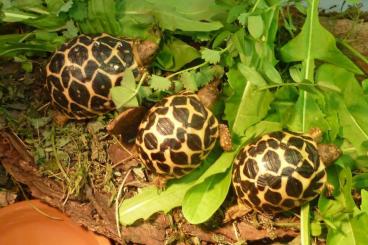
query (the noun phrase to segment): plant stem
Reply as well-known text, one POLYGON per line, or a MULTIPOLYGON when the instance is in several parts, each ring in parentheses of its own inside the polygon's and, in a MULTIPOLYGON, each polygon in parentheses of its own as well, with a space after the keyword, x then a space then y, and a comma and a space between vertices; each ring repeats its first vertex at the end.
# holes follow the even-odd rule
POLYGON ((53 125, 52 129, 51 138, 52 148, 54 155, 55 161, 58 167, 63 175, 65 179, 68 183, 69 185, 70 181, 70 180, 62 165, 61 164, 60 160, 59 160, 57 151, 55 143, 55 128, 53 125))
POLYGON ((367 64, 368 64, 368 60, 367 57, 366 57, 360 53, 349 44, 345 41, 341 39, 337 39, 337 42, 349 50, 353 55, 357 57, 363 61, 367 64))
POLYGON ((121 238, 120 224, 119 207, 123 200, 124 199, 120 200, 123 190, 124 184, 125 186, 126 181, 132 170, 133 169, 129 169, 126 174, 119 187, 118 190, 117 196, 115 200, 115 213, 116 223, 116 227, 118 234, 119 238, 121 238))
POLYGON ((310 236, 309 221, 310 207, 308 202, 301 207, 301 224, 300 228, 301 228, 300 232, 301 236, 301 245, 310 245, 310 236))
POLYGON ((188 71, 195 70, 207 64, 208 64, 208 62, 204 62, 200 64, 199 65, 188 68, 174 73, 166 77, 168 79, 169 79, 176 76, 180 74, 188 71))
POLYGON ((260 90, 265 90, 267 89, 280 87, 287 86, 296 86, 294 87, 303 86, 309 86, 314 87, 318 85, 306 83, 283 83, 281 84, 277 84, 265 86, 263 86, 257 89, 260 90))
POLYGON ((125 100, 121 107, 127 103, 137 95, 141 86, 145 80, 148 75, 148 74, 146 71, 142 76, 135 90, 129 98, 125 100))

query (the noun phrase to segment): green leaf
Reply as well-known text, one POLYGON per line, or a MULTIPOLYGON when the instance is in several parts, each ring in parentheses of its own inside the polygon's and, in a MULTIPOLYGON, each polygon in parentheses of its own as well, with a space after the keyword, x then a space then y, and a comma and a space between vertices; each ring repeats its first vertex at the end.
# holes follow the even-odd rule
POLYGON ((57 13, 61 7, 62 6, 65 4, 63 0, 45 0, 47 7, 47 9, 51 12, 57 13))
POLYGON ((67 21, 65 27, 66 25, 66 31, 63 31, 63 36, 68 39, 71 39, 77 36, 79 31, 77 27, 75 26, 73 21, 67 21))
POLYGON ((240 3, 235 5, 230 8, 226 21, 227 23, 231 23, 235 21, 239 16, 240 15, 246 10, 247 4, 245 3, 240 3))
POLYGON ((299 132, 306 132, 313 127, 317 127, 324 131, 329 129, 329 125, 321 108, 316 100, 316 96, 308 92, 301 90, 299 97, 294 107, 294 109, 290 119, 289 123, 287 124, 289 129, 299 132))
POLYGON ((207 32, 214 31, 219 29, 224 26, 218 21, 211 21, 205 22, 194 20, 188 18, 175 12, 176 9, 168 8, 166 9, 156 9, 153 13, 159 24, 161 28, 172 31, 179 30, 190 32, 207 32))
POLYGON ((340 93, 341 91, 341 89, 340 88, 329 81, 317 81, 317 85, 320 89, 324 90, 329 91, 340 93))
POLYGON ((62 12, 68 12, 70 10, 74 3, 74 0, 69 0, 66 2, 62 1, 64 4, 58 9, 58 13, 56 14, 60 14, 62 12))
POLYGON ((182 199, 188 187, 184 188, 181 186, 177 185, 173 187, 168 187, 164 192, 160 192, 156 187, 151 187, 143 188, 141 192, 132 198, 123 201, 119 208, 119 219, 121 224, 125 225, 129 225, 133 224, 136 220, 141 219, 146 220, 153 214, 159 211, 169 212, 173 208, 181 205, 182 199))
POLYGON ((333 93, 329 94, 328 100, 333 103, 339 119, 343 137, 350 141, 358 152, 364 154, 364 150, 363 143, 368 140, 368 124, 366 123, 368 120, 368 103, 364 98, 364 93, 359 83, 355 78, 354 74, 336 66, 326 64, 321 66, 317 71, 316 78, 321 81, 325 81, 328 83, 338 87, 341 92, 339 94, 333 93))
MULTIPOLYGON (((238 18, 239 23, 243 26, 246 27, 246 26, 248 22, 248 18, 250 14, 251 13, 241 13, 238 18)), ((248 28, 248 29, 250 33, 249 26, 248 28)))
POLYGON ((133 73, 131 69, 127 69, 124 73, 124 77, 122 81, 121 86, 116 86, 112 88, 111 89, 111 93, 112 99, 114 103, 117 108, 126 107, 135 107, 139 105, 138 102, 136 95, 136 82, 133 73))
POLYGON ((327 237, 327 244, 342 244, 357 245, 361 245, 366 244, 368 238, 368 234, 364 228, 368 226, 368 216, 365 212, 364 214, 352 217, 347 214, 342 215, 341 219, 334 220, 334 224, 337 225, 337 229, 329 229, 327 237))
POLYGON ((356 189, 361 189, 368 188, 368 173, 362 173, 355 175, 352 180, 353 188, 356 189))
POLYGON ((189 189, 184 198, 182 206, 182 210, 185 218, 192 224, 197 224, 202 223, 206 221, 211 217, 224 201, 227 195, 230 186, 231 180, 231 168, 229 168, 227 172, 220 174, 216 174, 209 177, 204 181, 200 184, 196 185, 190 189, 189 189))
POLYGON ((256 125, 249 127, 246 131, 245 137, 249 139, 258 137, 268 133, 282 130, 283 127, 282 127, 281 123, 277 122, 267 121, 261 121, 256 124, 256 125))
POLYGON ((289 73, 292 79, 297 83, 301 83, 303 80, 303 76, 301 72, 301 68, 300 64, 296 64, 298 65, 294 65, 289 68, 289 73))
POLYGON ((314 236, 320 236, 322 233, 322 226, 320 222, 314 221, 315 222, 311 222, 311 235, 314 236))
POLYGON ((226 14, 227 7, 222 6, 218 5, 215 0, 190 0, 186 1, 174 0, 170 1, 164 0, 146 0, 157 7, 158 10, 163 9, 171 9, 177 13, 189 19, 201 21, 199 20, 211 20, 212 18, 222 14, 226 14))
POLYGON ((260 38, 262 35, 264 31, 264 23, 262 18, 263 17, 258 15, 256 16, 248 16, 248 29, 250 34, 256 39, 260 38))
POLYGON ((166 189, 162 190, 159 190, 155 187, 151 187, 143 188, 142 191, 132 198, 124 200, 119 207, 119 219, 121 224, 125 225, 129 225, 140 219, 147 219, 153 214, 162 211, 167 213, 172 209, 181 205, 186 192, 195 185, 198 179, 209 166, 215 161, 218 156, 218 151, 212 151, 210 154, 197 169, 182 178, 173 180, 168 182, 166 189))
POLYGON ((190 72, 183 72, 180 77, 180 81, 181 81, 185 89, 189 90, 194 92, 198 90, 198 88, 197 84, 195 80, 194 74, 190 72))
POLYGON ((313 78, 314 64, 315 59, 321 60, 344 68, 357 74, 362 74, 362 71, 336 47, 336 42, 334 36, 323 27, 321 25, 318 19, 318 0, 308 0, 308 10, 307 17, 300 33, 293 39, 280 49, 282 60, 288 62, 302 61, 305 65, 304 78, 310 79, 313 78))
POLYGON ((158 67, 164 70, 171 71, 176 71, 183 67, 186 64, 200 57, 200 53, 197 50, 181 40, 176 38, 170 38, 169 40, 165 41, 163 45, 155 59, 155 62, 158 67))
POLYGON ((207 62, 211 64, 216 64, 220 61, 221 55, 221 51, 212 50, 207 48, 205 48, 201 50, 201 55, 203 59, 207 62))
POLYGON ((78 22, 80 28, 83 33, 88 33, 95 34, 105 32, 114 35, 118 35, 122 32, 121 30, 121 26, 119 22, 115 17, 117 15, 116 4, 115 0, 89 0, 87 10, 87 18, 83 19, 83 21, 78 22))
POLYGON ((343 212, 353 212, 355 206, 354 200, 351 194, 352 184, 352 174, 349 168, 340 166, 345 164, 341 158, 337 160, 336 164, 331 166, 327 169, 328 175, 328 182, 334 186, 334 191, 333 193, 334 199, 329 199, 325 196, 321 194, 319 201, 318 206, 323 217, 333 219, 337 218, 343 212))
POLYGON ((261 120, 266 116, 273 98, 272 94, 267 90, 259 90, 251 83, 246 81, 245 77, 237 70, 233 69, 229 69, 231 70, 227 73, 228 81, 232 91, 232 95, 226 100, 225 104, 224 119, 228 121, 231 130, 233 134, 240 136, 244 136, 246 129, 261 120))
POLYGON ((269 61, 265 60, 263 62, 263 70, 264 74, 270 82, 277 83, 281 84, 283 82, 280 74, 277 70, 269 61))
POLYGON ((362 200, 360 209, 367 214, 368 214, 368 191, 363 189, 362 191, 361 189, 361 198, 362 200))
POLYGON ((247 66, 243 64, 239 63, 238 65, 238 69, 249 82, 259 87, 266 86, 267 84, 265 80, 263 78, 261 74, 259 74, 255 68, 247 66))
POLYGON ((150 82, 150 86, 152 89, 159 90, 169 90, 172 85, 171 81, 168 79, 164 77, 156 75, 152 75, 150 82))
POLYGON ((224 31, 219 33, 214 40, 212 44, 212 47, 213 49, 218 47, 229 38, 230 38, 231 34, 231 32, 227 30, 224 31))
POLYGON ((211 81, 216 77, 220 78, 221 77, 222 77, 224 73, 224 69, 222 66, 216 65, 214 66, 205 66, 200 68, 197 72, 193 74, 194 76, 195 81, 197 85, 197 87, 201 87, 207 84, 211 81))
POLYGON ((73 4, 69 10, 68 15, 74 20, 78 22, 80 22, 86 19, 88 15, 88 7, 87 2, 83 2, 77 1, 75 2, 73 2, 73 4))

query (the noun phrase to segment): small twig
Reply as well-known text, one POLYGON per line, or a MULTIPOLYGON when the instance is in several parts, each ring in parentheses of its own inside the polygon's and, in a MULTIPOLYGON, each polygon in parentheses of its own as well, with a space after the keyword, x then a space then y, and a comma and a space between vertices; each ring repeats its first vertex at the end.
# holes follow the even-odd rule
POLYGON ((116 226, 118 234, 118 236, 121 238, 120 226, 120 222, 118 210, 121 202, 124 200, 124 196, 120 202, 119 200, 121 197, 122 191, 123 193, 123 188, 127 179, 130 174, 132 170, 130 169, 129 169, 126 174, 122 182, 119 186, 117 196, 115 202, 115 212, 116 226))
POLYGON ((239 241, 239 231, 237 226, 237 222, 235 220, 232 224, 235 236, 237 241, 239 241))
POLYGON ((112 164, 112 168, 115 168, 120 165, 130 160, 135 159, 135 157, 134 156, 131 156, 127 157, 121 160, 113 165, 112 164))
POLYGON ((113 135, 114 140, 116 140, 118 144, 119 144, 122 149, 123 147, 123 150, 127 152, 130 156, 133 156, 133 154, 123 145, 115 135, 113 135))
POLYGON ((41 111, 47 107, 52 103, 48 102, 38 108, 37 110, 38 112, 41 111))

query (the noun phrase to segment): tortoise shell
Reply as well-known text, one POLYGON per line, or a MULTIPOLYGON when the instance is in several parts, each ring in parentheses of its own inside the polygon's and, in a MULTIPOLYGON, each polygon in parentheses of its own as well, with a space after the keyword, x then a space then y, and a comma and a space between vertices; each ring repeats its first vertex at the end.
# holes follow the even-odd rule
POLYGON ((81 119, 93 117, 104 113, 114 109, 114 105, 111 99, 110 88, 120 85, 125 69, 129 68, 133 69, 133 73, 136 77, 139 75, 138 66, 133 56, 132 43, 113 37, 107 34, 102 34, 97 36, 80 35, 64 45, 54 53, 46 67, 46 84, 50 94, 52 104, 69 118, 81 119))
POLYGON ((289 210, 299 206, 313 199, 323 190, 327 177, 324 164, 321 160, 318 153, 316 142, 309 136, 295 133, 278 131, 265 135, 254 143, 249 144, 242 148, 235 159, 233 173, 233 183, 237 196, 243 203, 256 210, 263 212, 269 212, 274 213, 289 210))
POLYGON ((149 170, 156 174, 169 178, 178 178, 190 172, 200 165, 201 161, 207 156, 214 146, 219 133, 217 120, 210 110, 205 107, 200 101, 197 95, 189 92, 185 92, 180 94, 170 96, 165 98, 153 106, 145 116, 139 127, 136 142, 139 155, 142 161, 149 170))

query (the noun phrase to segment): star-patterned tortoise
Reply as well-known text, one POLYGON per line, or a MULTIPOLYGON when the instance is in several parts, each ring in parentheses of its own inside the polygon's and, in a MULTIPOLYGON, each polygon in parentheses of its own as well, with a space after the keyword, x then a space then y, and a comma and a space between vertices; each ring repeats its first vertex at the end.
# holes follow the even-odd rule
POLYGON ((259 212, 274 213, 285 211, 298 207, 319 195, 325 186, 327 178, 325 169, 325 165, 331 163, 339 157, 340 151, 335 145, 325 144, 317 144, 321 134, 321 130, 315 129, 309 134, 302 134, 285 131, 272 132, 263 136, 253 143, 251 143, 242 148, 235 159, 234 164, 232 180, 234 188, 240 202, 259 212))
MULTIPOLYGON (((137 148, 140 158, 144 164, 149 170, 165 180, 172 178, 179 178, 187 174, 197 168, 213 148, 218 137, 225 137, 231 142, 227 128, 219 122, 210 110, 203 105, 200 99, 196 94, 187 91, 167 97, 154 105, 145 116, 139 127, 136 142, 137 148)), ((231 146, 227 147, 225 143, 220 143, 225 150, 230 150, 231 146)))
POLYGON ((46 67, 46 84, 50 94, 52 104, 68 118, 77 119, 82 119, 94 117, 115 109, 111 97, 110 89, 121 84, 126 69, 131 69, 137 80, 140 75, 141 71, 140 67, 147 65, 152 59, 158 47, 155 43, 148 41, 141 42, 124 40, 113 37, 107 34, 102 34, 95 36, 81 35, 62 45, 52 56, 46 67))

